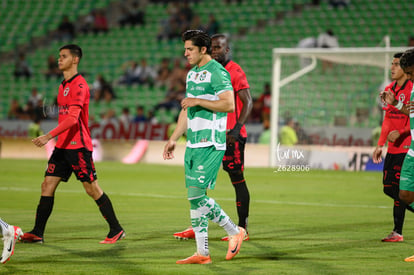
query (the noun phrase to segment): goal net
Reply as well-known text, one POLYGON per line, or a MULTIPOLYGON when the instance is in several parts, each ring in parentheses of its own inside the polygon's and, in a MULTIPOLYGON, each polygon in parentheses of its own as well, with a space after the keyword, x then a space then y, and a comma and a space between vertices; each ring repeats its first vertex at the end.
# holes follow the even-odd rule
POLYGON ((358 129, 372 129, 378 126, 382 118, 381 104, 378 98, 379 91, 390 81, 389 74, 390 64, 395 53, 404 51, 408 48, 396 47, 375 47, 371 48, 332 48, 328 49, 316 48, 309 49, 299 48, 273 48, 273 58, 272 85, 270 126, 271 136, 269 158, 271 167, 275 167, 276 163, 275 151, 278 144, 278 129, 290 118, 294 118, 304 129, 323 129, 327 127, 346 127, 358 129))

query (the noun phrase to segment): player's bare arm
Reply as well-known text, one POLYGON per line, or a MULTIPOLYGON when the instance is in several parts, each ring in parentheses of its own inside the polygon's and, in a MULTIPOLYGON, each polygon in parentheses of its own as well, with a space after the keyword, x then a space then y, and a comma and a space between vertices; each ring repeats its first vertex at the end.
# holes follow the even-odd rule
POLYGON ((401 111, 401 113, 402 113, 408 116, 410 111, 411 101, 409 104, 405 105, 397 100, 394 95, 390 89, 386 90, 388 91, 382 91, 380 94, 380 96, 383 102, 388 104, 392 105, 401 111))
POLYGON ((215 112, 233 112, 234 110, 234 100, 233 91, 226 91, 218 95, 219 99, 214 101, 204 99, 196 98, 186 98, 182 100, 181 105, 183 109, 187 109, 189 107, 200 106, 215 112))
POLYGON ((243 89, 238 92, 238 95, 243 104, 238 121, 241 124, 245 124, 250 114, 253 107, 253 101, 251 97, 250 89, 248 87, 247 89, 243 89))
POLYGON ((81 107, 76 105, 74 105, 69 107, 69 116, 64 120, 55 128, 52 130, 47 134, 34 139, 32 141, 36 146, 41 147, 45 145, 49 140, 67 130, 77 123, 81 111, 81 107))
POLYGON ((40 147, 44 146, 49 140, 53 138, 51 134, 49 133, 46 134, 33 139, 32 142, 35 146, 40 147))
POLYGON ((374 151, 373 154, 373 162, 377 164, 382 162, 382 154, 383 146, 377 146, 374 151))
POLYGON ((253 102, 251 97, 250 90, 251 89, 248 88, 238 91, 238 95, 243 104, 243 106, 240 112, 240 115, 234 128, 230 130, 227 134, 227 143, 234 143, 238 136, 239 136, 241 128, 246 122, 249 116, 253 106, 253 102))
POLYGON ((187 127, 187 110, 182 109, 179 115, 178 121, 177 122, 177 126, 174 131, 164 148, 163 156, 164 160, 173 159, 174 157, 173 151, 175 150, 176 142, 186 131, 187 127))

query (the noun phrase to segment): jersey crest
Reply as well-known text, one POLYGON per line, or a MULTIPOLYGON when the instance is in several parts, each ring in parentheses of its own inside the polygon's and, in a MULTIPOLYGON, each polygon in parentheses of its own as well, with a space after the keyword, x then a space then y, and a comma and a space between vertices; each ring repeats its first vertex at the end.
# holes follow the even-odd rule
POLYGON ((64 96, 67 96, 70 90, 68 86, 67 89, 66 87, 63 93, 64 96))

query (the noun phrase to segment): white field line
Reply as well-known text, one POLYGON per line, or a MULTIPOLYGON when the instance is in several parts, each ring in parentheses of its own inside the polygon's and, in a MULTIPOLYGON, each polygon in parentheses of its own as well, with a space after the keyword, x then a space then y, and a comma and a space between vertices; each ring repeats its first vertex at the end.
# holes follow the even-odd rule
MULTIPOLYGON (((383 209, 392 208, 389 206, 371 205, 349 204, 318 203, 311 202, 289 201, 263 200, 251 200, 251 202, 255 203, 272 204, 279 205, 283 204, 288 205, 307 206, 328 207, 351 208, 366 208, 383 209)), ((174 196, 157 194, 139 193, 115 192, 108 192, 108 194, 115 195, 134 197, 156 198, 171 199, 186 199, 186 196, 174 196)), ((29 192, 36 193, 40 195, 40 188, 36 189, 25 188, 13 187, 0 187, 0 191, 23 192, 29 192)), ((64 193, 85 193, 84 189, 78 190, 59 190, 59 189, 55 192, 64 193)), ((214 197, 218 201, 234 201, 234 198, 226 198, 214 197)))

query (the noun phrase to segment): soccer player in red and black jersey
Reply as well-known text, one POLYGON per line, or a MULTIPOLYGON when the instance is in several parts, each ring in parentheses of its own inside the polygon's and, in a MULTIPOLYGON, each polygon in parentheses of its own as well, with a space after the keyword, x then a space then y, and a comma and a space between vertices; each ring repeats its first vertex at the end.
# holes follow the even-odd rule
POLYGON ((58 137, 54 151, 49 160, 41 190, 41 197, 37 209, 34 229, 24 234, 21 238, 23 242, 43 242, 43 237, 46 224, 53 208, 55 191, 61 181, 67 182, 73 172, 82 183, 87 194, 95 200, 103 216, 109 225, 110 230, 106 238, 99 243, 113 243, 125 237, 125 233, 117 219, 111 201, 98 184, 97 177, 92 157, 92 144, 90 132, 88 127, 89 113, 89 102, 90 94, 88 85, 84 78, 78 73, 78 66, 83 52, 78 45, 70 44, 60 47, 58 63, 59 68, 63 73, 64 79, 59 87, 57 100, 59 111, 58 126, 45 135, 39 136, 31 141, 37 146, 42 147, 53 137, 58 137))
MULTIPOLYGON (((230 59, 230 50, 228 38, 223 34, 217 34, 212 36, 212 57, 217 61, 223 65, 230 75, 235 97, 235 112, 227 114, 227 125, 226 146, 227 146, 223 160, 223 169, 227 171, 236 193, 236 203, 238 216, 239 220, 238 225, 247 230, 250 197, 244 176, 244 150, 247 137, 247 133, 244 125, 252 109, 253 104, 250 92, 250 88, 245 73, 239 65, 230 59)), ((181 232, 174 233, 174 236, 179 239, 190 239, 194 238, 194 233, 191 227, 181 232)), ((228 236, 222 238, 223 241, 228 241, 228 236)), ((245 240, 249 240, 249 236, 247 232, 245 240)))
MULTIPOLYGON (((373 161, 379 164, 382 160, 382 154, 384 145, 388 140, 388 147, 386 156, 384 161, 383 174, 383 190, 385 194, 391 197, 394 201, 393 213, 394 221, 394 230, 386 237, 381 241, 388 242, 399 242, 403 241, 403 237, 402 232, 406 209, 414 210, 399 199, 399 185, 401 168, 406 154, 407 153, 411 142, 409 117, 393 106, 389 104, 384 107, 385 113, 385 117, 382 124, 381 133, 378 143, 373 153, 373 161)), ((403 53, 396 53, 393 57, 391 65, 391 77, 393 81, 385 89, 385 91, 391 91, 394 95, 395 99, 404 104, 408 104, 413 84, 408 78, 400 66, 400 58, 403 53)))

